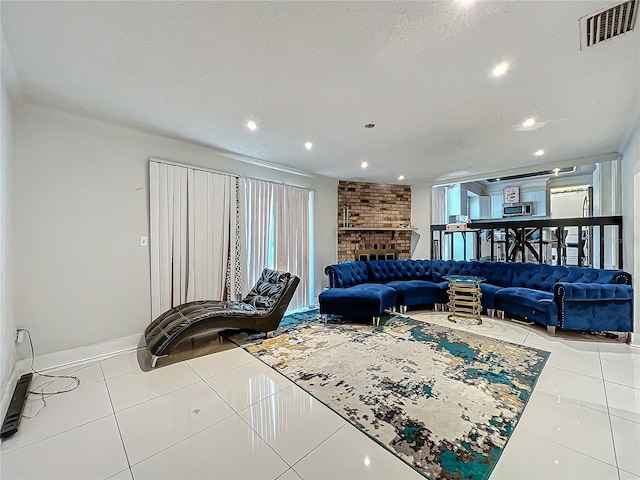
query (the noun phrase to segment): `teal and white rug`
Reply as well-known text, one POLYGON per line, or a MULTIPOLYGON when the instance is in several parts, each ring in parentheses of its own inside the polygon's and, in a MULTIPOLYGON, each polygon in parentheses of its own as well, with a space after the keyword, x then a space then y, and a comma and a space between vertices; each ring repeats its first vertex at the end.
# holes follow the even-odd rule
POLYGON ((383 326, 374 328, 369 325, 343 322, 336 317, 325 323, 320 322, 317 309, 285 316, 274 338, 268 339, 240 333, 229 338, 284 375, 345 418, 429 479, 485 479, 489 477, 520 417, 549 354, 542 351, 397 315, 390 316, 383 326))

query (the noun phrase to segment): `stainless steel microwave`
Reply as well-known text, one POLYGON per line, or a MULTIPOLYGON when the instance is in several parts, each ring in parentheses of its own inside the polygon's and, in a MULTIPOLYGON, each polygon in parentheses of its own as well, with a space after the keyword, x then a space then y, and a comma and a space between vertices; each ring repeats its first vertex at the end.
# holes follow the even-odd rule
POLYGON ((513 204, 507 204, 503 205, 503 217, 524 216, 528 216, 533 215, 533 209, 531 203, 515 203, 513 204))

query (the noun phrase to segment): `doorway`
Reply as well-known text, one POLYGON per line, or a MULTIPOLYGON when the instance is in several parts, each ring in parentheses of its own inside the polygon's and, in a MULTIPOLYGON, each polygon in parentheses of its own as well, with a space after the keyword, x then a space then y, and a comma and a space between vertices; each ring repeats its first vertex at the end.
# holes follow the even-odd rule
MULTIPOLYGON (((568 218, 578 218, 591 217, 593 213, 592 208, 592 185, 582 185, 562 188, 551 188, 550 193, 550 215, 551 219, 568 218)), ((552 257, 555 263, 558 255, 563 255, 562 264, 572 266, 591 266, 593 255, 591 247, 593 240, 591 227, 568 227, 564 229, 563 237, 556 242, 557 248, 552 249, 552 257)))

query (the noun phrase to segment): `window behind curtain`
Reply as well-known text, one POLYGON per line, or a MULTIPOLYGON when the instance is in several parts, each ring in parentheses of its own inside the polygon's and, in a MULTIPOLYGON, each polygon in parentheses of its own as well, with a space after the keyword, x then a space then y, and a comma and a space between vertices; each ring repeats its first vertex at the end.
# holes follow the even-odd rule
POLYGON ((246 178, 244 182, 246 248, 248 261, 247 270, 247 286, 254 284, 265 267, 289 272, 300 277, 301 282, 289 306, 289 310, 307 307, 311 304, 312 293, 311 238, 311 209, 312 196, 309 190, 246 178))

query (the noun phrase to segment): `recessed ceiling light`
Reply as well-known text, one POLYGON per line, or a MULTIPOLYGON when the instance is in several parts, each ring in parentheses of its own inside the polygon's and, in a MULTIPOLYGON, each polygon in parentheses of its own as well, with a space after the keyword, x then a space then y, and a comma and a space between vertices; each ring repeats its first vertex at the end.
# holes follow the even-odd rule
POLYGON ((250 121, 247 123, 247 127, 252 131, 256 129, 257 127, 256 123, 254 121, 250 121))
POLYGON ((537 150, 534 154, 536 156, 543 156, 545 153, 546 152, 542 149, 537 150))
POLYGON ((522 122, 515 125, 511 126, 511 129, 515 131, 525 132, 529 132, 543 128, 550 121, 542 121, 534 117, 531 117, 526 119, 522 122))
POLYGON ((399 181, 404 180, 405 177, 402 175, 401 174, 398 178, 399 181))
POLYGON ((361 165, 361 166, 363 169, 368 167, 368 163, 365 161, 366 162, 362 162, 361 165))
POLYGON ((311 142, 307 142, 305 143, 305 147, 307 150, 311 150, 311 149, 313 145, 311 142))
POLYGON ((505 75, 507 72, 509 68, 509 64, 506 62, 502 62, 497 65, 494 68, 492 72, 493 76, 499 77, 505 75))

